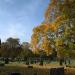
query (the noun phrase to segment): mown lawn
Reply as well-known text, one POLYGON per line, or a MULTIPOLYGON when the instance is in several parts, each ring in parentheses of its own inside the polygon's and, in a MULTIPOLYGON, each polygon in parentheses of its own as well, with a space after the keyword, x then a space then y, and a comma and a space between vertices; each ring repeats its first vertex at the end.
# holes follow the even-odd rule
MULTIPOLYGON (((21 74, 22 75, 29 75, 30 74, 31 75, 33 72, 33 70, 29 69, 27 69, 27 65, 25 65, 25 62, 10 62, 9 64, 5 64, 5 66, 0 66, 0 75, 9 75, 7 74, 11 75, 12 72, 20 72, 21 74)), ((33 66, 34 71, 37 71, 38 69, 38 73, 39 71, 43 72, 46 71, 46 73, 42 75, 48 75, 48 69, 51 68, 56 68, 61 67, 61 66, 60 67, 58 62, 54 62, 46 63, 45 61, 43 66, 38 65, 40 64, 39 63, 33 64, 29 64, 32 66, 33 66)), ((65 71, 65 75, 75 75, 75 68, 72 68, 66 67, 63 65, 62 67, 65 67, 64 71, 65 71)), ((73 59, 71 62, 71 65, 75 65, 75 61, 73 59)), ((0 61, 0 63, 5 63, 2 61, 0 61)), ((39 73, 39 74, 40 74, 41 73, 39 73)))

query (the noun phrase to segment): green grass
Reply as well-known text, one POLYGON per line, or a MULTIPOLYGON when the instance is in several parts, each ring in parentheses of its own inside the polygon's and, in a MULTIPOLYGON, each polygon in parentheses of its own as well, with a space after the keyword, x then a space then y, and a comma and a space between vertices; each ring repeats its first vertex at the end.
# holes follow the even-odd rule
MULTIPOLYGON (((25 65, 25 62, 18 62, 17 60, 16 62, 11 62, 9 64, 6 64, 5 66, 0 66, 0 75, 8 75, 9 74, 10 75, 11 72, 15 71, 15 72, 20 72, 21 73, 21 75, 27 75, 27 74, 29 75, 28 73, 30 72, 30 75, 34 72, 31 69, 27 69, 27 65, 25 65), (29 72, 27 73, 27 72, 29 72)), ((39 63, 36 64, 29 64, 32 65, 34 67, 34 71, 38 71, 38 72, 41 71, 41 74, 42 72, 46 71, 45 74, 42 74, 42 75, 48 75, 48 73, 47 73, 49 68, 52 68, 52 67, 59 67, 59 63, 58 62, 49 62, 48 64, 47 62, 44 62, 44 66, 39 66, 39 63)), ((65 68, 65 75, 75 75, 75 68, 65 68)), ((71 65, 75 65, 75 60, 71 60, 71 65)), ((4 61, 0 61, 0 63, 4 63, 4 61)), ((39 74, 39 75, 41 75, 39 74)))

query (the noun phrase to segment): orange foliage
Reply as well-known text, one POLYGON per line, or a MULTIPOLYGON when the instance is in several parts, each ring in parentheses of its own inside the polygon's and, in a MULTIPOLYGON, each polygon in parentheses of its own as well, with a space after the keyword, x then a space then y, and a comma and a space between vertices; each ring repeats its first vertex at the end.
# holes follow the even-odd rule
POLYGON ((33 29, 33 32, 37 34, 38 33, 42 33, 43 34, 48 30, 49 26, 47 24, 43 24, 33 29))
POLYGON ((51 30, 54 32, 55 31, 56 31, 59 26, 66 20, 67 20, 64 16, 60 16, 56 18, 56 20, 49 25, 51 30))
POLYGON ((48 6, 48 7, 45 13, 45 18, 47 19, 51 16, 49 16, 51 11, 54 7, 55 3, 56 5, 56 0, 52 0, 48 6))
POLYGON ((41 45, 41 47, 46 53, 48 55, 52 53, 52 50, 50 44, 51 46, 51 43, 48 38, 49 37, 45 36, 41 45))
POLYGON ((48 6, 48 7, 45 13, 45 19, 49 19, 50 18, 50 14, 53 8, 55 8, 57 5, 58 0, 51 0, 49 5, 48 6))
POLYGON ((54 32, 56 30, 56 26, 52 24, 52 25, 49 26, 50 29, 54 32))
POLYGON ((37 45, 38 41, 38 37, 35 33, 34 35, 33 33, 31 42, 35 45, 37 45))

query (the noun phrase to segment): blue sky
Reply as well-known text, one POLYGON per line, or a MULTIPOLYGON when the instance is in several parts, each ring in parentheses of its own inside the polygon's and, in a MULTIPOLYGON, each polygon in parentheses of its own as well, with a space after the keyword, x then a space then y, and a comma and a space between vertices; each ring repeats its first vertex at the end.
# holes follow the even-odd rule
POLYGON ((2 40, 3 41, 4 41, 8 38, 10 37, 19 38, 21 42, 24 42, 22 41, 27 42, 25 41, 30 42, 32 33, 32 29, 37 26, 42 22, 43 22, 44 18, 44 14, 46 9, 48 5, 50 0, 0 0, 0 37, 2 40))

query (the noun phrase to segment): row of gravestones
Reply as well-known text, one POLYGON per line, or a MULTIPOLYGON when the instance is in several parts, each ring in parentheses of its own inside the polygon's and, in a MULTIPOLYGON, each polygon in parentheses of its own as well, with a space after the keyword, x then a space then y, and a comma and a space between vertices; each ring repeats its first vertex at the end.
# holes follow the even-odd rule
MULTIPOLYGON (((30 61, 26 61, 26 65, 32 64, 36 63, 35 64, 38 62, 32 60, 29 62, 30 61)), ((43 66, 43 60, 40 60, 40 64, 39 65, 43 66)))
MULTIPOLYGON (((37 69, 35 70, 35 68, 32 66, 28 65, 28 67, 27 67, 28 69, 26 69, 24 73, 28 73, 28 75, 42 75, 43 73, 44 75, 64 75, 64 67, 61 67, 61 68, 50 68, 50 69, 37 69), (41 73, 40 73, 41 72, 41 73)), ((21 71, 16 72, 15 70, 10 72, 10 71, 8 72, 9 75, 22 75, 22 72, 21 71), (9 73, 10 73, 10 74, 9 73)), ((23 74, 23 75, 25 75, 25 74, 23 74)), ((3 73, 3 70, 2 70, 3 73)), ((5 71, 6 72, 6 70, 5 71)), ((27 74, 26 75, 27 75, 27 74)))
MULTIPOLYGON (((64 75, 64 68, 51 68, 49 71, 49 75, 64 75)), ((15 73, 17 72, 13 73, 15 72, 11 73, 11 75, 22 75, 19 73, 15 73)), ((33 75, 38 75, 37 71, 36 73, 35 71, 33 75)), ((30 68, 29 66, 28 68, 30 68)))
MULTIPOLYGON (((33 64, 34 63, 36 63, 36 61, 34 62, 32 59, 31 62, 27 61, 26 60, 26 65, 29 65, 29 63, 33 64)), ((9 58, 5 58, 4 61, 5 59, 5 64, 8 64, 9 62, 9 58)), ((40 60, 40 65, 43 65, 43 60, 40 60)), ((1 47, 1 38, 0 40, 0 49, 1 47)), ((0 65, 5 65, 2 63, 0 63, 0 65)))
MULTIPOLYGON (((64 75, 64 68, 53 68, 51 69, 50 70, 49 75, 64 75)), ((10 74, 12 75, 22 75, 19 73, 14 72, 12 73, 10 74)), ((5 62, 7 65, 9 60, 7 59, 6 59, 5 62)), ((43 60, 41 60, 40 63, 40 65, 43 65, 43 60)), ((0 49, 1 47, 1 39, 0 41, 0 49)), ((33 75, 37 75, 37 72, 33 74, 33 75)), ((29 62, 26 62, 27 65, 29 65, 29 62)), ((3 66, 5 64, 0 64, 1 65, 3 66)), ((30 67, 27 68, 34 68, 30 66, 30 67)), ((32 61, 31 63, 33 63, 32 61)))

